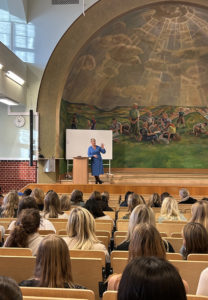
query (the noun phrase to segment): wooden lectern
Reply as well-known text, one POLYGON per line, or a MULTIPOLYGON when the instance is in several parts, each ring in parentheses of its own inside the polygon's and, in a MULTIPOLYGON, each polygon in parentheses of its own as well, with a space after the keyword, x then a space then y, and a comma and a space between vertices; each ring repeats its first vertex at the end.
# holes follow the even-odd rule
POLYGON ((73 160, 73 183, 76 184, 88 184, 88 157, 74 157, 73 160))

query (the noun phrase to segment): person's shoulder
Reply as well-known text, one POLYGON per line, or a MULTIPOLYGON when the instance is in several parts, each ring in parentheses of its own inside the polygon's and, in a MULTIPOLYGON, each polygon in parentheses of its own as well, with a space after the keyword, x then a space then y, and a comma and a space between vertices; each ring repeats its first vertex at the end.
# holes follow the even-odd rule
POLYGON ((129 247, 129 241, 125 241, 123 242, 115 248, 117 249, 115 250, 119 250, 128 251, 129 247))
POLYGON ((108 290, 116 290, 114 291, 118 290, 118 288, 121 278, 122 274, 113 274, 109 277, 108 282, 108 290))
POLYGON ((39 280, 33 279, 29 279, 31 280, 24 280, 19 283, 19 286, 33 287, 37 287, 39 284, 39 280))

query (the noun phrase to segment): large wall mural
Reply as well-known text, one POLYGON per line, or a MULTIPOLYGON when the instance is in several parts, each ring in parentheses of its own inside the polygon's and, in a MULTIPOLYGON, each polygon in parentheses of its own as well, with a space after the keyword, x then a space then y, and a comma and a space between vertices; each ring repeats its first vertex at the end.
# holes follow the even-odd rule
POLYGON ((114 152, 113 167, 135 167, 208 168, 208 159, 206 153, 208 145, 207 125, 208 83, 208 10, 197 7, 171 3, 154 5, 130 12, 114 20, 98 31, 79 52, 73 64, 65 86, 61 108, 60 118, 61 148, 64 148, 63 137, 65 128, 89 128, 96 122, 96 129, 114 129, 114 152))

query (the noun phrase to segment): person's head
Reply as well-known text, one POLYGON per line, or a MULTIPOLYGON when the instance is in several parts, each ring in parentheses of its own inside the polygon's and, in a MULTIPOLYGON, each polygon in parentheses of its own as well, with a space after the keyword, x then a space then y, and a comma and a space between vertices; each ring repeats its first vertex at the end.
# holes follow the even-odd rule
POLYGON ((134 193, 131 191, 127 191, 125 195, 125 199, 124 199, 126 203, 127 203, 129 195, 134 193))
POLYGON ((138 103, 133 103, 133 108, 136 109, 138 108, 138 103))
POLYGON ((58 215, 64 213, 61 210, 61 205, 59 197, 56 192, 52 191, 53 192, 49 192, 45 197, 44 202, 44 218, 47 215, 48 218, 58 218, 58 215))
POLYGON ((96 145, 96 141, 95 138, 91 138, 90 142, 91 140, 91 145, 94 146, 96 145))
POLYGON ((18 193, 15 191, 11 191, 4 197, 3 204, 3 209, 2 216, 5 217, 15 217, 15 212, 18 206, 19 198, 18 193))
POLYGON ((179 191, 179 195, 181 199, 181 200, 185 200, 185 199, 189 198, 190 193, 189 192, 187 189, 183 188, 182 187, 179 191))
POLYGON ((142 197, 139 195, 135 193, 131 194, 130 194, 128 198, 128 211, 131 212, 132 212, 134 208, 138 205, 143 204, 145 204, 143 197, 142 197))
POLYGON ((65 241, 60 237, 54 234, 52 234, 45 237, 42 241, 39 247, 36 259, 35 276, 37 278, 40 280, 39 286, 43 287, 58 288, 64 288, 66 283, 68 283, 70 287, 74 287, 72 277, 69 250, 65 241))
POLYGON ((105 211, 107 208, 108 210, 109 205, 108 207, 109 193, 107 192, 103 192, 101 195, 102 210, 105 211))
POLYGON ((43 205, 44 203, 44 194, 43 190, 39 189, 40 188, 37 188, 33 189, 33 190, 31 194, 32 197, 34 197, 38 205, 43 205))
POLYGON ((148 203, 150 207, 161 207, 161 199, 158 193, 153 193, 150 197, 149 202, 150 203, 148 203))
POLYGON ((74 249, 81 249, 90 250, 93 246, 93 244, 98 242, 97 238, 95 234, 95 221, 92 215, 87 209, 80 207, 76 207, 70 213, 67 225, 67 233, 69 237, 77 239, 76 240, 76 242, 74 246, 74 249))
POLYGON ((31 195, 32 191, 30 188, 28 188, 24 190, 22 197, 26 197, 31 195))
POLYGON ((204 200, 199 200, 201 201, 197 201, 196 203, 192 205, 191 210, 192 216, 190 222, 196 222, 202 224, 207 230, 208 228, 208 202, 204 200))
POLYGON ((101 201, 98 201, 93 198, 90 198, 90 199, 86 201, 85 206, 86 209, 92 214, 94 218, 96 218, 104 216, 103 210, 102 209, 102 205, 101 201))
POLYGON ((22 210, 25 209, 33 208, 38 210, 38 206, 34 198, 30 196, 25 197, 27 196, 23 197, 19 202, 18 206, 17 215, 19 216, 22 210))
POLYGON ((171 220, 178 219, 180 220, 180 213, 178 208, 178 204, 176 200, 172 197, 167 197, 163 200, 161 208, 161 215, 165 217, 167 220, 171 220))
POLYGON ((119 285, 118 294, 118 300, 145 300, 149 299, 154 300, 163 299, 176 300, 186 300, 186 294, 183 282, 178 272, 174 266, 169 262, 163 259, 155 257, 139 257, 141 258, 136 258, 129 262, 124 271, 119 285))
POLYGON ((149 207, 143 204, 136 206, 133 210, 130 216, 128 230, 127 236, 126 240, 130 241, 133 233, 134 228, 139 224, 144 223, 153 224, 151 225, 155 226, 155 217, 152 209, 149 207))
POLYGON ((63 195, 62 195, 60 199, 61 205, 61 209, 62 211, 66 211, 70 210, 71 206, 71 203, 69 195, 65 194, 63 195))
POLYGON ((165 192, 160 195, 161 203, 162 203, 165 198, 170 196, 171 195, 167 192, 165 192))
POLYGON ((112 119, 112 123, 116 125, 117 124, 117 120, 118 119, 114 118, 112 119))
POLYGON ((21 290, 16 282, 16 281, 11 278, 3 276, 0 276, 0 299, 3 300, 21 300, 23 299, 21 290))
POLYGON ((188 255, 192 253, 208 253, 208 233, 204 226, 202 224, 198 223, 192 223, 194 222, 190 223, 189 223, 184 226, 182 234, 183 236, 183 242, 185 249, 185 257, 186 259, 188 255))
POLYGON ((163 258, 165 259, 166 255, 166 252, 163 241, 160 234, 157 229, 153 225, 146 223, 141 223, 134 228, 133 234, 130 242, 129 249, 129 261, 136 257, 145 256, 154 256, 158 257, 163 258))
POLYGON ((6 241, 5 247, 22 247, 24 248, 28 246, 28 237, 32 234, 36 233, 37 232, 40 225, 40 214, 38 210, 36 209, 31 208, 29 209, 23 209, 19 216, 18 217, 14 228, 11 232, 10 235, 6 241))
POLYGON ((93 191, 90 196, 89 199, 91 199, 98 202, 99 201, 101 201, 101 196, 100 192, 96 191, 93 191))
POLYGON ((71 194, 71 203, 72 201, 75 206, 77 204, 75 203, 83 202, 83 195, 82 191, 78 190, 73 190, 71 194))

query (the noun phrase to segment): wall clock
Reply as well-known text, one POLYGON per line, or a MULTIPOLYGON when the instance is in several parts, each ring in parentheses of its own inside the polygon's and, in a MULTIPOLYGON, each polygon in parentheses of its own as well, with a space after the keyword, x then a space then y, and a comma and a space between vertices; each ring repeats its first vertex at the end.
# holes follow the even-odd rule
POLYGON ((25 124, 25 118, 23 116, 19 115, 18 116, 17 115, 15 119, 14 123, 15 121, 15 126, 18 127, 23 127, 25 124))

